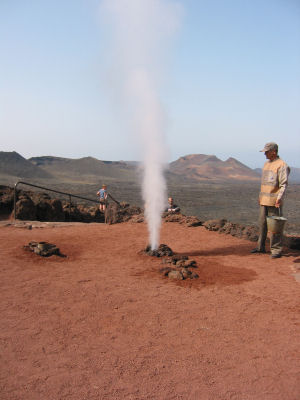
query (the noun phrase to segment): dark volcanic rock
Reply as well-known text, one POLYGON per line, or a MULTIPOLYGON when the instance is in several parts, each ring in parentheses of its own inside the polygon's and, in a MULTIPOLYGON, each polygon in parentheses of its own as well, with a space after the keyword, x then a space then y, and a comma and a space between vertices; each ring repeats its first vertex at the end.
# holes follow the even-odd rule
POLYGON ((170 267, 164 267, 159 270, 161 274, 162 273, 165 277, 166 276, 170 273, 169 272, 175 270, 170 267))
POLYGON ((231 234, 232 236, 241 237, 242 237, 243 231, 245 228, 245 226, 240 225, 236 223, 226 222, 224 226, 223 226, 219 229, 219 233, 231 234))
POLYGON ((25 245, 23 249, 31 251, 40 256, 45 257, 49 257, 53 255, 57 255, 62 257, 66 257, 62 254, 61 255, 59 248, 54 244, 49 243, 45 242, 39 242, 31 241, 26 247, 25 245))
POLYGON ((239 224, 230 222, 224 219, 218 220, 212 220, 206 221, 202 224, 207 229, 213 231, 218 231, 219 233, 228 234, 237 237, 252 241, 254 242, 258 240, 258 236, 259 232, 258 227, 254 226, 246 226, 239 224))
MULTIPOLYGON (((98 206, 88 207, 81 205, 68 204, 70 203, 56 199, 52 199, 48 193, 42 192, 25 191, 19 189, 15 192, 17 193, 16 206, 16 218, 20 220, 56 221, 65 222, 63 221, 94 222, 104 222, 104 215, 100 213, 98 206)), ((2 215, 8 216, 14 213, 14 189, 9 187, 0 185, 0 216, 2 215)))
POLYGON ((181 272, 179 271, 173 270, 168 273, 168 278, 170 279, 179 280, 183 280, 184 278, 181 272))
POLYGON ((110 224, 112 224, 124 222, 135 219, 136 222, 142 222, 141 219, 143 218, 142 214, 142 210, 140 207, 134 206, 129 206, 129 204, 125 203, 120 203, 119 205, 116 203, 112 203, 108 205, 106 212, 106 222, 110 224), (137 221, 137 216, 139 217, 137 221))
POLYGON ((22 196, 16 203, 16 217, 17 219, 26 220, 36 220, 36 208, 32 200, 28 197, 22 196))
POLYGON ((133 215, 130 220, 131 223, 140 223, 144 222, 144 216, 143 214, 139 214, 137 215, 133 215))
POLYGON ((13 189, 6 186, 0 185, 0 215, 6 215, 10 214, 13 209, 14 205, 14 191, 13 189))
POLYGON ((182 275, 183 279, 185 279, 189 278, 189 277, 192 273, 191 271, 186 268, 182 268, 180 271, 182 275))
POLYGON ((56 199, 51 199, 48 195, 44 194, 39 195, 35 193, 33 194, 25 192, 19 195, 19 199, 16 203, 16 218, 22 220, 28 220, 51 221, 65 221, 65 215, 63 211, 62 202, 56 199))
MULTIPOLYGON (((143 216, 141 208, 124 203, 119 204, 113 203, 108 205, 105 215, 99 211, 99 209, 97 205, 89 207, 83 205, 69 204, 68 202, 57 199, 52 199, 47 193, 43 193, 26 191, 19 191, 18 198, 16 205, 16 215, 17 219, 26 220, 54 221, 93 222, 105 222, 105 216, 107 223, 111 224, 123 222, 133 219, 137 222, 143 221, 143 216)), ((13 200, 9 203, 13 206, 13 200)))
POLYGON ((200 226, 204 223, 196 217, 194 216, 186 216, 180 213, 167 213, 167 212, 162 215, 162 217, 165 222, 176 222, 181 224, 185 224, 190 227, 199 226, 200 226))
POLYGON ((226 222, 224 225, 219 228, 219 233, 230 234, 233 232, 234 224, 233 224, 230 222, 226 222))
POLYGON ((227 221, 226 219, 217 219, 213 220, 209 220, 204 222, 203 225, 205 228, 211 231, 217 231, 224 226, 227 221))
POLYGON ((242 238, 243 238, 250 241, 255 242, 258 240, 259 232, 259 231, 258 227, 254 226, 246 226, 244 230, 243 229, 242 238))
POLYGON ((40 221, 65 221, 65 215, 63 211, 62 202, 59 200, 46 199, 40 201, 36 203, 36 219, 40 221))
POLYGON ((241 238, 252 241, 254 242, 258 240, 258 228, 254 226, 247 226, 241 225, 236 223, 226 222, 224 226, 219 229, 219 233, 229 234, 233 236, 241 238))
POLYGON ((97 206, 90 207, 86 207, 82 205, 77 205, 71 204, 71 212, 69 204, 65 203, 63 206, 63 210, 65 218, 66 221, 81 222, 89 223, 90 222, 104 222, 104 214, 100 212, 97 206))
POLYGON ((188 227, 194 227, 203 225, 203 221, 199 220, 197 217, 193 216, 187 216, 185 222, 188 227))
POLYGON ((163 218, 165 222, 172 222, 183 223, 184 220, 185 222, 185 216, 180 213, 169 213, 165 212, 167 213, 163 213, 162 218, 163 218))
POLYGON ((152 250, 150 245, 147 246, 145 250, 145 253, 150 256, 161 257, 167 256, 171 256, 173 255, 173 251, 166 245, 164 244, 160 244, 158 248, 159 249, 152 250))
POLYGON ((174 262, 173 262, 171 257, 166 257, 162 259, 162 263, 165 264, 174 264, 174 262))
POLYGON ((287 236, 285 237, 284 238, 284 245, 291 249, 300 250, 300 237, 294 236, 287 236))
POLYGON ((171 259, 172 259, 173 264, 175 264, 179 261, 186 260, 188 260, 188 256, 184 255, 180 255, 174 254, 176 255, 173 255, 171 259))
POLYGON ((194 268, 196 265, 196 261, 194 260, 181 260, 177 261, 175 265, 176 265, 176 268, 183 268, 181 267, 186 268, 190 268, 190 267, 194 268))
MULTIPOLYGON (((168 278, 176 280, 180 280, 193 279, 198 278, 198 276, 195 272, 190 270, 189 268, 197 268, 196 261, 194 260, 189 260, 187 255, 178 255, 174 254, 176 255, 164 257, 162 260, 162 264, 170 264, 162 268, 158 271, 164 276, 167 276, 168 278)), ((152 255, 159 256, 156 251, 153 255, 153 253, 148 246, 146 250, 148 250, 147 254, 152 255)), ((160 246, 165 246, 164 244, 160 246)))

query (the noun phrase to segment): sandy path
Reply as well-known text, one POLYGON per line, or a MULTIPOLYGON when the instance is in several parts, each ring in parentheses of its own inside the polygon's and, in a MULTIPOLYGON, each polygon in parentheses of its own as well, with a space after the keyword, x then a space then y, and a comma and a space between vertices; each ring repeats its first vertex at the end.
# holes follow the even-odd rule
POLYGON ((191 228, 172 223, 163 224, 161 241, 177 252, 185 254, 198 261, 200 280, 176 283, 160 276, 157 271, 161 266, 159 259, 138 254, 147 244, 146 225, 125 223, 111 226, 98 224, 37 228, 31 230, 12 227, 0 227, 1 316, 0 327, 1 352, 0 395, 1 400, 50 400, 70 399, 74 400, 119 399, 141 400, 145 399, 232 400, 300 400, 300 394, 300 285, 292 275, 292 268, 300 263, 300 252, 291 252, 281 259, 271 260, 268 255, 250 255, 252 243, 229 236, 207 231, 203 227, 191 228), (46 259, 24 251, 21 247, 32 240, 54 242, 68 258, 54 256, 46 259))

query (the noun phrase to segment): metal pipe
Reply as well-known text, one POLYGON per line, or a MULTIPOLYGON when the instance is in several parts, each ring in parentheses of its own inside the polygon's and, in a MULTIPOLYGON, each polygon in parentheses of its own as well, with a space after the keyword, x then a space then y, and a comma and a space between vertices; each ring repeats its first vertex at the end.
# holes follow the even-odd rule
POLYGON ((19 184, 23 184, 29 186, 45 190, 57 193, 65 196, 69 196, 69 204, 70 220, 71 218, 71 196, 84 200, 90 201, 98 204, 98 201, 93 199, 91 199, 76 195, 48 188, 42 186, 36 185, 23 181, 19 181, 15 183, 14 188, 14 220, 16 220, 16 205, 17 191, 17 187, 19 184))
MULTIPOLYGON (((53 192, 68 196, 71 194, 69 193, 63 192, 56 190, 40 186, 32 184, 23 181, 19 181, 15 184, 15 188, 18 184, 23 184, 34 187, 42 189, 53 192)), ((99 202, 96 200, 87 198, 73 194, 70 195, 72 196, 81 199, 91 201, 97 203, 99 202)))
POLYGON ((69 221, 71 221, 71 196, 69 193, 69 221))
POLYGON ((16 219, 16 188, 18 184, 18 181, 14 186, 14 222, 16 219))
POLYGON ((108 197, 110 197, 114 202, 120 206, 120 203, 116 200, 108 193, 108 197))

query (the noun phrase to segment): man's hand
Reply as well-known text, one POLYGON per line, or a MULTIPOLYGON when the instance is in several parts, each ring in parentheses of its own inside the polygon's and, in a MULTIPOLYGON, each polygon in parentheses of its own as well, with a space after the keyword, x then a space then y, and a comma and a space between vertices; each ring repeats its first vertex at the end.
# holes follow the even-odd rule
POLYGON ((279 199, 280 200, 276 200, 275 207, 278 208, 281 206, 281 200, 279 199))

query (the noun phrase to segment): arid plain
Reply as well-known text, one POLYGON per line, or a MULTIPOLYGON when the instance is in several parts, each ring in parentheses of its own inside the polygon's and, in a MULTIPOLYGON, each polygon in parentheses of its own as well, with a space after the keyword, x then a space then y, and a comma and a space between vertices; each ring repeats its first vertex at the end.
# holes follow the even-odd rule
POLYGON ((124 223, 113 225, 98 224, 36 223, 31 221, 32 230, 23 221, 15 226, 2 222, 0 227, 1 359, 0 392, 2 400, 38 400, 42 399, 95 400, 145 399, 164 400, 178 399, 203 400, 298 400, 300 395, 299 341, 300 337, 300 283, 296 280, 300 259, 300 252, 286 249, 284 257, 273 261, 268 255, 250 255, 253 243, 230 236, 208 231, 202 226, 193 228, 174 223, 163 223, 160 239, 178 254, 187 255, 196 261, 199 278, 194 280, 172 281, 160 274, 161 260, 141 253, 148 241, 146 223, 124 223), (44 258, 24 250, 23 246, 33 240, 55 243, 66 257, 53 256, 44 258))

